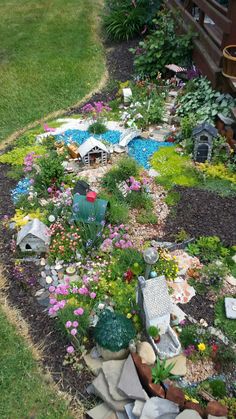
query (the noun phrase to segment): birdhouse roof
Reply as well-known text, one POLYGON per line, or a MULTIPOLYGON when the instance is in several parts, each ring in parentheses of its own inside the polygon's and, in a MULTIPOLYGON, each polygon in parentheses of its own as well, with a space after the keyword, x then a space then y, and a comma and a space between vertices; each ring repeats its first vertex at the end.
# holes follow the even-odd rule
POLYGON ((100 141, 93 137, 89 137, 78 149, 78 151, 80 155, 82 158, 96 147, 105 152, 108 153, 108 150, 104 144, 100 141))
POLYGON ((33 219, 33 220, 26 224, 19 232, 17 236, 17 245, 19 245, 26 236, 30 234, 42 240, 45 244, 49 244, 49 240, 50 242, 48 231, 49 231, 47 226, 39 220, 37 219, 33 219))
POLYGON ((145 281, 145 285, 142 289, 144 306, 145 306, 145 313, 149 320, 171 313, 171 301, 169 296, 167 284, 164 275, 159 277, 153 278, 145 281))
POLYGON ((216 128, 212 125, 206 122, 203 122, 203 123, 196 126, 193 130, 193 135, 197 135, 204 131, 207 131, 212 137, 216 137, 218 134, 218 132, 216 128))

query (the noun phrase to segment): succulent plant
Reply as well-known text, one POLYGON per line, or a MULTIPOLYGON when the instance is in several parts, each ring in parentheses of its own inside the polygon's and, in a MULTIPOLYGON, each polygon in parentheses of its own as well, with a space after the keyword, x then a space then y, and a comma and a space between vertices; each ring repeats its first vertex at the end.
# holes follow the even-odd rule
POLYGON ((100 345, 101 347, 109 350, 113 352, 128 348, 130 340, 134 339, 135 335, 135 330, 133 326, 132 321, 123 315, 109 310, 105 310, 101 315, 99 320, 94 330, 94 336, 96 343, 100 345))

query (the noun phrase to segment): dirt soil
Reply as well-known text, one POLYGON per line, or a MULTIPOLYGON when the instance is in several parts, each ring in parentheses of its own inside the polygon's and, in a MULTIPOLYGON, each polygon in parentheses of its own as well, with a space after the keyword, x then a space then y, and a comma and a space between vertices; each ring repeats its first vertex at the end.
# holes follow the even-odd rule
POLYGON ((173 239, 178 232, 183 229, 188 233, 190 237, 209 236, 217 235, 226 245, 232 245, 236 244, 236 197, 221 197, 215 193, 195 188, 177 187, 176 186, 175 191, 180 192, 181 198, 176 207, 172 210, 166 220, 165 231, 165 239, 173 239))

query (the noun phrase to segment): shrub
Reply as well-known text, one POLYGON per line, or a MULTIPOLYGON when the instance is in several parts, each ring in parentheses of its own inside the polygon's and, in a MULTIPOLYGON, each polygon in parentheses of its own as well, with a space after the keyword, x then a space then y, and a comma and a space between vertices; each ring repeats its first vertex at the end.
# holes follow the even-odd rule
POLYGON ((189 63, 191 59, 192 41, 192 33, 182 34, 179 33, 179 28, 178 21, 172 13, 166 9, 159 11, 156 18, 153 21, 153 25, 157 28, 149 35, 148 35, 144 41, 140 42, 138 48, 134 50, 132 50, 135 55, 134 62, 136 72, 142 76, 151 76, 152 78, 156 77, 157 73, 166 71, 165 66, 166 65, 173 62, 178 65, 185 65, 189 63))
POLYGON ((224 397, 224 398, 219 400, 219 401, 222 405, 227 407, 228 408, 228 412, 227 417, 229 419, 235 419, 236 415, 236 398, 234 397, 224 397))
POLYGON ((124 349, 128 348, 130 340, 134 339, 135 335, 135 331, 131 321, 123 315, 118 313, 112 312, 109 310, 105 310, 101 315, 99 320, 94 330, 94 337, 97 344, 104 348, 114 352, 124 349))
POLYGON ((196 325, 189 325, 184 327, 183 326, 182 332, 181 332, 179 337, 181 344, 184 347, 182 348, 186 348, 189 346, 194 345, 196 344, 197 330, 198 329, 196 325))
POLYGON ((143 208, 147 210, 148 210, 152 209, 153 205, 152 199, 151 198, 147 193, 140 191, 132 191, 127 195, 126 200, 126 201, 131 208, 143 208))
POLYGON ((181 197, 179 192, 173 191, 169 191, 165 199, 165 203, 169 206, 173 206, 177 205, 180 200, 181 197))
POLYGON ((204 266, 201 272, 202 278, 204 282, 204 284, 211 287, 216 290, 218 290, 222 287, 223 283, 223 281, 228 272, 228 269, 223 263, 221 264, 214 262, 213 262, 209 264, 205 266, 204 266))
POLYGON ((117 40, 132 39, 144 29, 145 29, 145 25, 149 24, 154 12, 160 4, 162 2, 159 0, 136 0, 135 2, 128 0, 118 0, 120 1, 112 0, 107 0, 107 13, 104 17, 103 21, 104 25, 107 35, 110 39, 117 40))
POLYGON ((143 224, 157 224, 158 222, 158 217, 150 210, 141 210, 137 216, 136 218, 138 223, 143 224))
POLYGON ((215 361, 219 363, 222 368, 230 369, 235 363, 236 361, 236 356, 235 351, 231 348, 224 345, 220 345, 217 350, 216 352, 215 361))
POLYGON ((214 179, 216 178, 221 179, 225 181, 228 181, 236 185, 236 173, 235 173, 230 170, 222 163, 214 164, 205 163, 201 163, 199 164, 198 165, 198 169, 208 177, 210 177, 214 179))
POLYGON ((56 152, 50 152, 48 155, 42 158, 38 162, 38 166, 39 164, 40 171, 35 178, 34 187, 37 192, 46 192, 48 187, 55 186, 59 188, 63 180, 64 174, 64 168, 62 165, 62 157, 58 156, 56 152))
POLYGON ((215 380, 206 381, 201 384, 200 387, 201 388, 209 392, 210 392, 210 394, 217 399, 222 398, 226 396, 226 386, 223 380, 219 379, 213 379, 215 380))
POLYGON ((140 168, 139 167, 135 160, 127 156, 120 159, 116 166, 114 167, 104 175, 101 181, 101 186, 108 192, 114 195, 118 198, 122 200, 124 199, 122 193, 119 191, 118 184, 128 179, 132 176, 138 176, 140 168))
POLYGON ((107 130, 106 126, 104 126, 106 125, 98 121, 96 122, 95 122, 89 126, 88 131, 93 134, 97 134, 97 135, 105 133, 107 130))
POLYGON ((201 261, 205 263, 214 261, 215 259, 224 258, 229 255, 229 249, 228 249, 222 245, 220 239, 216 236, 202 236, 193 243, 190 243, 187 248, 188 253, 191 255, 199 257, 201 261))

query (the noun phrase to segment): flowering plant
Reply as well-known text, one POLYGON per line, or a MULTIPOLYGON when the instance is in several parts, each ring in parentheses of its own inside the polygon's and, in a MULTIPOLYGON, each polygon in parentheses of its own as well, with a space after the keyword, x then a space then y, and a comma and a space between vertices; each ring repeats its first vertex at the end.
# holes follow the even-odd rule
POLYGON ((59 221, 50 226, 50 230, 51 242, 49 249, 49 258, 51 262, 57 259, 63 260, 65 262, 69 262, 76 257, 76 252, 81 249, 81 244, 80 229, 74 225, 70 226, 65 226, 59 221))
POLYGON ((128 233, 128 227, 125 227, 123 223, 118 226, 114 226, 116 227, 110 225, 108 226, 109 232, 109 237, 104 240, 100 247, 100 250, 104 252, 111 252, 114 248, 121 249, 125 249, 133 247, 132 240, 131 242, 130 236, 128 233))

